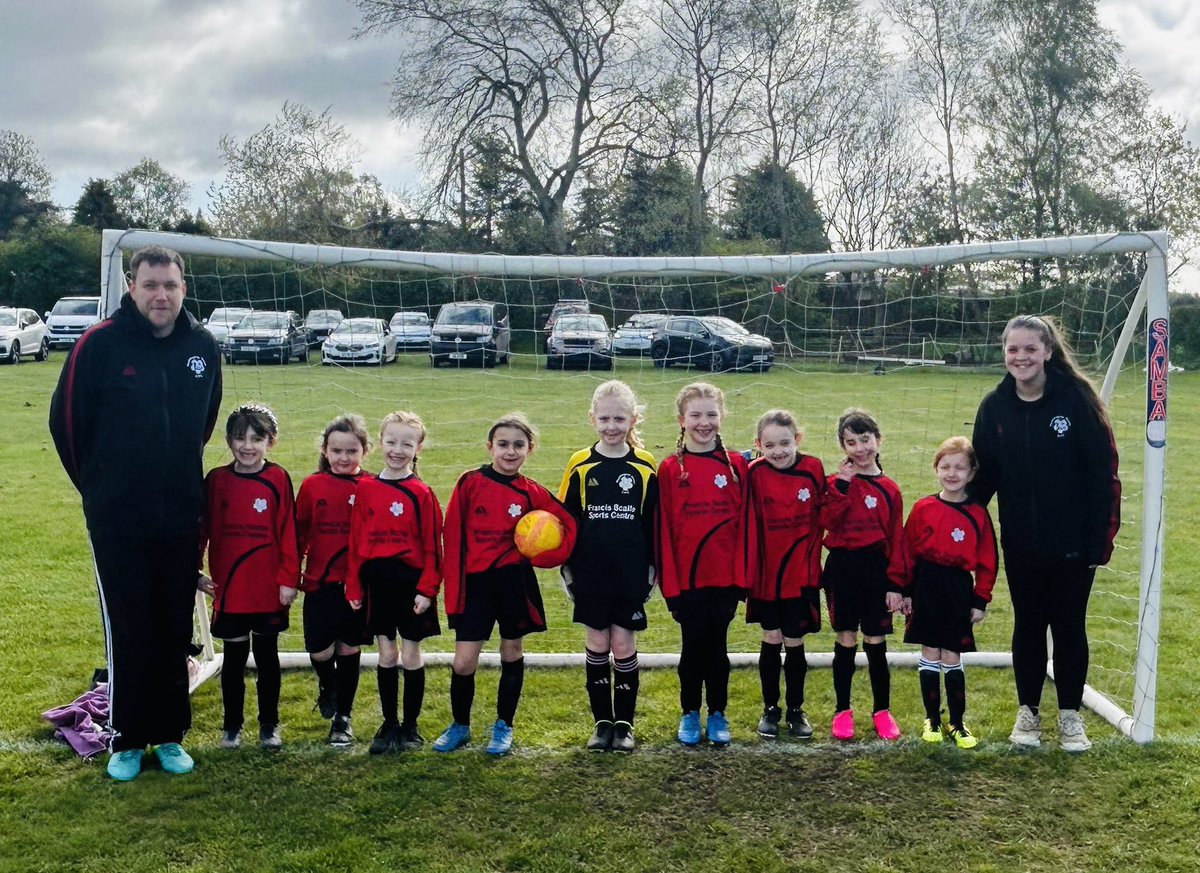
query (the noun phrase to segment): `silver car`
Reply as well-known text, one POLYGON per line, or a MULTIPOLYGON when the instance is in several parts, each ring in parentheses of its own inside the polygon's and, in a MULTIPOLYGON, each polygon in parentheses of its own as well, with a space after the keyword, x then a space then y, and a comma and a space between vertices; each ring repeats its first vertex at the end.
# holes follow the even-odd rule
POLYGON ((220 307, 213 310, 203 323, 219 345, 223 347, 227 345, 229 334, 233 328, 237 326, 243 318, 251 313, 252 309, 245 307, 220 307))
POLYGON ((639 313, 632 316, 616 330, 613 336, 612 347, 614 353, 618 355, 644 355, 650 353, 651 343, 655 332, 668 317, 666 313, 639 313))
POLYGON ((558 316, 547 340, 547 367, 562 369, 569 365, 585 367, 589 369, 611 370, 613 366, 613 357, 610 331, 604 317, 598 314, 583 314, 569 313, 558 316))
POLYGON ((431 319, 426 313, 415 311, 401 311, 394 314, 391 318, 389 326, 396 338, 397 350, 405 350, 414 349, 422 351, 429 351, 431 339, 431 319))

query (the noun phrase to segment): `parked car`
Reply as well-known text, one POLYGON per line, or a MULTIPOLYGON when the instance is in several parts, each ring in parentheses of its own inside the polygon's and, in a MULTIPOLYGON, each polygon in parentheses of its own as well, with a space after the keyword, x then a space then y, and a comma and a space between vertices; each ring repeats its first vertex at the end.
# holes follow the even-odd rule
POLYGON ((0 358, 11 364, 19 363, 21 355, 32 356, 39 361, 45 361, 49 358, 50 346, 46 323, 33 309, 2 307, 0 311, 0 358))
POLYGON ((71 348, 86 329, 100 321, 100 298, 96 296, 70 296, 59 299, 50 311, 44 314, 50 345, 54 348, 71 348))
POLYGON ((286 365, 293 356, 304 362, 308 359, 307 333, 298 315, 291 311, 256 311, 246 316, 231 330, 225 350, 225 361, 231 364, 241 361, 256 363, 272 360, 286 365))
POLYGON ((394 314, 391 318, 389 326, 396 339, 398 350, 407 350, 411 349, 428 350, 431 342, 431 319, 426 313, 415 311, 401 311, 394 314))
POLYGON ((382 364, 397 360, 397 338, 384 320, 376 318, 351 318, 340 322, 322 343, 322 363, 326 365, 362 363, 382 364))
POLYGON ((243 318, 252 313, 253 309, 246 307, 220 307, 213 310, 203 322, 209 332, 223 349, 227 344, 231 330, 240 323, 243 318))
POLYGON ((586 299, 576 298, 561 298, 554 304, 544 326, 547 332, 552 331, 557 319, 562 315, 570 313, 590 313, 590 304, 586 299))
POLYGON ((598 314, 572 314, 563 314, 557 319, 546 344, 547 367, 563 369, 568 365, 581 366, 591 369, 611 370, 613 365, 612 338, 607 324, 603 316, 598 314))
POLYGON ((675 364, 689 364, 704 367, 714 372, 752 368, 762 372, 768 371, 774 360, 774 346, 767 337, 749 332, 746 328, 728 318, 716 316, 674 316, 665 320, 652 342, 651 354, 657 367, 666 367, 675 364))
POLYGON ((511 335, 507 305, 488 301, 477 300, 468 302, 445 303, 440 309, 431 330, 431 362, 434 367, 446 363, 460 366, 466 364, 489 367, 509 360, 511 335))
POLYGON ((665 313, 639 313, 632 316, 614 332, 612 345, 613 353, 620 355, 644 355, 650 352, 652 340, 656 331, 669 316, 665 313))
POLYGON ((309 344, 313 346, 321 345, 323 341, 344 319, 342 312, 336 309, 315 309, 309 311, 304 322, 304 326, 309 335, 309 344))

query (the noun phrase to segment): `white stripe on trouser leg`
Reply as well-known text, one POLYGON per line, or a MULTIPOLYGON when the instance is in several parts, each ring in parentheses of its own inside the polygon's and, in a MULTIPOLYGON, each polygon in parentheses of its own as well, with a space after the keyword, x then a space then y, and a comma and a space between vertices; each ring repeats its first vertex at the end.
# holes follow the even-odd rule
MULTIPOLYGON (((100 570, 97 563, 91 537, 90 531, 88 537, 89 548, 92 554, 95 579, 98 593, 104 638, 108 676, 109 724, 111 728, 115 721, 116 699, 114 680, 114 661, 112 647, 112 636, 108 610, 103 586, 100 579, 100 570)), ((109 736, 109 743, 110 751, 116 739, 121 735, 115 731, 109 736)))

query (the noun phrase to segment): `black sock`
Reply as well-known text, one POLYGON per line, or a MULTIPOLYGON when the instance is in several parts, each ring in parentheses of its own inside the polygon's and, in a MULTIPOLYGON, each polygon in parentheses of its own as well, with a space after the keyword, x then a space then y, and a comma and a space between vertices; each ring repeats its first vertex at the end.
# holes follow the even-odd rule
POLYGON ((356 652, 348 655, 339 654, 335 656, 337 664, 336 675, 337 713, 340 717, 350 718, 359 682, 360 653, 356 652))
POLYGON ((614 717, 611 674, 609 652, 596 652, 586 648, 585 665, 586 688, 594 721, 612 721, 614 717))
POLYGON ((278 653, 278 634, 252 634, 251 641, 255 660, 257 677, 256 689, 258 708, 258 718, 260 726, 273 727, 279 723, 279 701, 281 689, 281 671, 278 653))
POLYGON ((524 675, 524 661, 523 657, 513 661, 501 663, 501 673, 497 695, 497 718, 510 726, 513 724, 523 685, 524 675))
POLYGON ((475 692, 475 672, 464 675, 452 672, 450 689, 452 716, 454 722, 464 725, 469 725, 475 692))
POLYGON ((385 724, 393 725, 398 723, 399 666, 393 665, 389 667, 377 666, 377 678, 382 717, 385 724))
POLYGON ((637 651, 624 659, 614 659, 614 708, 616 720, 633 724, 640 682, 640 671, 637 651))
POLYGON ((404 698, 403 702, 404 724, 414 727, 416 726, 422 709, 426 680, 425 668, 422 666, 412 670, 404 669, 404 698))
POLYGON ((224 641, 221 677, 220 681, 224 714, 223 727, 224 731, 238 731, 242 727, 244 715, 245 678, 244 673, 250 650, 250 640, 224 641))
POLYGON ((919 669, 918 673, 921 693, 927 719, 935 727, 940 724, 941 713, 940 677, 942 668, 939 661, 931 661, 922 657, 919 661, 919 669))
POLYGON ((334 656, 322 661, 316 659, 310 655, 310 660, 318 681, 318 688, 320 693, 331 691, 335 688, 336 676, 336 662, 334 656))
POLYGON ((785 646, 784 673, 786 684, 786 703, 788 711, 801 710, 804 704, 807 667, 805 647, 802 642, 799 646, 785 646))
POLYGON ((867 658, 869 675, 873 694, 873 712, 890 709, 890 669, 886 658, 887 646, 886 641, 878 643, 868 643, 864 641, 863 648, 867 658))
POLYGON ((945 667, 944 677, 949 714, 949 722, 956 727, 962 727, 966 704, 965 674, 960 661, 958 665, 945 667))
POLYGON ((760 653, 758 665, 763 702, 765 708, 777 707, 780 695, 780 680, 782 668, 782 643, 769 643, 764 641, 760 645, 760 653))
POLYGON ((835 710, 839 712, 850 708, 852 682, 855 670, 855 657, 858 646, 843 646, 835 642, 833 662, 833 680, 836 701, 835 710))

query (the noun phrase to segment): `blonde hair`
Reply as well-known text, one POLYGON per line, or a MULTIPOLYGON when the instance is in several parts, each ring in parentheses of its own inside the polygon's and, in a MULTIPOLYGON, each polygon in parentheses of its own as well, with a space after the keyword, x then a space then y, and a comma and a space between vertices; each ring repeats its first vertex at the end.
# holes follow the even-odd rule
POLYGON ((531 450, 537 444, 539 437, 537 432, 528 418, 523 412, 513 411, 506 414, 494 422, 488 431, 487 442, 490 444, 496 431, 501 428, 506 427, 520 430, 525 433, 530 443, 531 450))
MULTIPOLYGON (((418 446, 422 445, 427 435, 427 430, 421 418, 415 412, 404 410, 398 410, 386 415, 381 421, 379 433, 380 444, 382 444, 388 426, 394 424, 411 427, 418 432, 418 446)), ((415 475, 417 469, 418 459, 415 455, 412 461, 412 469, 415 475)))
POLYGON ((967 458, 971 471, 976 471, 979 465, 976 453, 970 439, 964 436, 952 436, 943 441, 938 448, 933 462, 933 466, 935 470, 944 457, 954 454, 962 454, 967 458))
POLYGON ((605 400, 612 400, 621 404, 622 409, 628 412, 630 420, 630 427, 626 437, 627 444, 634 448, 644 448, 644 443, 636 427, 644 421, 645 405, 640 403, 632 388, 620 380, 609 380, 598 386, 593 393, 588 417, 594 420, 597 404, 605 400))
POLYGON ((352 434, 358 439, 365 454, 370 450, 370 443, 365 421, 362 416, 354 414, 344 414, 334 419, 324 430, 319 443, 318 472, 331 472, 331 466, 325 455, 330 435, 335 432, 352 434))
MULTIPOLYGON (((694 400, 701 399, 714 401, 723 420, 726 414, 725 396, 720 388, 705 382, 697 382, 684 386, 676 396, 676 406, 679 418, 683 419, 688 404, 694 400)), ((685 440, 686 428, 681 424, 675 451, 680 467, 680 481, 687 480, 687 472, 685 466, 685 440)), ((736 482, 740 480, 725 448, 719 430, 715 438, 717 451, 724 453, 727 466, 729 467, 732 479, 736 482)))

